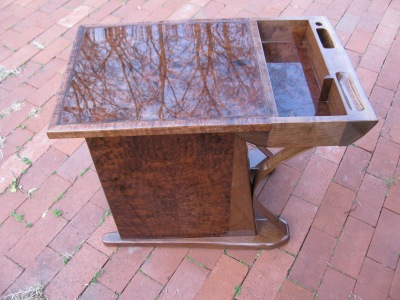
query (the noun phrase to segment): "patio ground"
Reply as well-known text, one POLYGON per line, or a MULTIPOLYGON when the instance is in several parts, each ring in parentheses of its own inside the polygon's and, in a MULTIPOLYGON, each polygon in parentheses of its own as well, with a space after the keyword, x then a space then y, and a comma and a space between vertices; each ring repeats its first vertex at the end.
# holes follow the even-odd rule
POLYGON ((3 158, 0 162, 0 190, 8 189, 0 198, 0 296, 40 282, 46 285, 45 292, 49 299, 152 299, 157 298, 208 299, 336 299, 400 299, 400 187, 398 183, 400 174, 400 94, 398 90, 400 77, 400 1, 380 0, 282 0, 191 0, 97 0, 1 0, 0 5, 0 65, 9 70, 23 66, 20 76, 10 76, 0 83, 0 130, 3 158), (81 139, 49 140, 45 133, 54 104, 54 96, 61 82, 77 26, 84 23, 122 23, 147 20, 198 18, 295 16, 326 15, 334 26, 354 65, 364 88, 380 120, 378 125, 363 139, 348 147, 322 147, 306 153, 280 166, 272 175, 262 192, 262 199, 271 210, 289 222, 292 235, 290 242, 282 248, 270 251, 148 248, 106 248, 101 241, 102 234, 116 229, 113 218, 108 215, 108 207, 85 142, 81 139), (10 192, 20 184, 24 191, 10 192))

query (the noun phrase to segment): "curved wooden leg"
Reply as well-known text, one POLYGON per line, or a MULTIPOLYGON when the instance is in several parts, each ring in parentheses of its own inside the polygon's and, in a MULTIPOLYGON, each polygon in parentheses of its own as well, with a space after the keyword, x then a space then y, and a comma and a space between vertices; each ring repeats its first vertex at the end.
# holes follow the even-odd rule
POLYGON ((259 192, 261 191, 263 179, 274 170, 281 164, 287 160, 294 157, 299 154, 312 148, 309 147, 300 147, 298 148, 284 148, 280 151, 272 156, 266 158, 262 161, 255 167, 256 171, 253 183, 253 204, 256 210, 260 213, 281 231, 284 235, 280 244, 283 244, 288 241, 289 237, 289 231, 287 223, 283 220, 277 217, 266 208, 261 202, 258 197, 259 192))
POLYGON ((265 154, 268 156, 254 168, 258 170, 255 178, 254 185, 261 180, 267 175, 269 174, 281 164, 287 160, 296 156, 312 148, 310 147, 286 148, 284 148, 280 151, 274 154, 270 151, 264 147, 256 146, 261 150, 260 148, 264 148, 269 151, 266 153, 272 153, 272 156, 265 154))
POLYGON ((289 228, 287 222, 277 217, 264 206, 258 197, 262 187, 262 183, 264 178, 273 171, 281 164, 287 160, 294 157, 299 154, 312 148, 309 147, 284 148, 278 152, 274 153, 266 147, 266 140, 264 137, 269 136, 265 133, 262 134, 252 133, 250 134, 240 134, 241 137, 250 143, 254 144, 259 150, 267 156, 267 157, 252 168, 253 187, 252 192, 254 209, 258 211, 266 220, 256 220, 257 228, 257 234, 261 235, 265 232, 273 230, 270 228, 266 228, 268 222, 278 229, 281 234, 280 239, 276 240, 273 244, 270 244, 270 248, 278 247, 288 242, 289 240, 289 228))

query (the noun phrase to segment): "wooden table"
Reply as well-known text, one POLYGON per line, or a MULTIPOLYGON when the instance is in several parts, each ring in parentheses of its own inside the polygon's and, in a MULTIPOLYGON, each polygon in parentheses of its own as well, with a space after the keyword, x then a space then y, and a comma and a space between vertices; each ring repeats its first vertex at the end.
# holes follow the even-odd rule
POLYGON ((119 232, 106 234, 103 239, 104 243, 114 245, 153 245, 246 248, 271 248, 279 246, 288 241, 289 233, 287 224, 266 209, 257 196, 266 176, 284 161, 315 146, 349 145, 367 133, 376 124, 377 119, 360 85, 350 61, 326 18, 317 18, 253 20, 245 19, 223 20, 194 20, 178 22, 142 23, 128 25, 79 27, 65 77, 48 132, 49 138, 85 138, 119 232), (267 156, 249 172, 247 142, 254 145, 267 156), (270 147, 282 149, 274 155, 270 147))

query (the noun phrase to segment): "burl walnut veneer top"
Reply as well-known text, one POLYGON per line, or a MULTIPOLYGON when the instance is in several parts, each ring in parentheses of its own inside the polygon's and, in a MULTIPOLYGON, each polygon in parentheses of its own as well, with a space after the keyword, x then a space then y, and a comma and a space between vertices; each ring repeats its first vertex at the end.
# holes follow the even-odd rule
POLYGON ((84 125, 113 123, 113 128, 117 128, 119 123, 130 123, 132 127, 154 127, 154 121, 166 128, 178 126, 199 126, 208 120, 218 125, 231 125, 233 119, 241 119, 244 125, 247 120, 272 114, 267 97, 273 94, 264 86, 270 82, 266 76, 265 63, 258 53, 262 53, 261 43, 254 43, 251 21, 247 20, 226 21, 206 21, 167 23, 149 23, 103 27, 80 27, 69 64, 68 77, 65 81, 61 96, 57 105, 55 125, 84 125), (260 70, 260 58, 264 63, 260 70))
POLYGON ((198 23, 129 25, 117 27, 104 27, 82 28, 79 37, 80 46, 66 91, 58 124, 110 122, 133 120, 164 120, 263 116, 267 113, 265 97, 258 65, 248 22, 226 22, 208 23, 198 23))

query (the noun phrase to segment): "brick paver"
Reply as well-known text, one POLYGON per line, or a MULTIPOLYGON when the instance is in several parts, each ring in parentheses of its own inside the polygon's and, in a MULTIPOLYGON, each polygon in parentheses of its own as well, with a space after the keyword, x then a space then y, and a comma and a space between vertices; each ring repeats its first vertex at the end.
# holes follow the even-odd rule
POLYGON ((0 271, 3 276, 1 276, 0 281, 0 293, 3 293, 13 282, 23 271, 23 269, 15 263, 6 257, 1 255, 0 260, 0 271), (4 274, 8 274, 5 277, 4 274))
POLYGON ((87 241, 90 245, 109 256, 116 250, 116 247, 108 247, 103 244, 102 239, 103 235, 106 233, 117 231, 117 229, 113 218, 109 217, 107 218, 106 218, 104 223, 96 229, 96 230, 87 241))
POLYGON ((301 174, 298 170, 285 165, 281 165, 274 171, 275 173, 266 184, 261 192, 259 196, 260 201, 272 212, 278 215, 281 214, 283 209, 300 178, 301 174))
POLYGON ((48 284, 63 267, 64 265, 62 260, 59 254, 47 247, 37 256, 37 257, 25 270, 23 274, 14 282, 8 290, 9 292, 14 293, 29 286, 33 285, 39 282, 43 284, 48 284))
POLYGON ((88 286, 80 297, 79 299, 85 300, 100 299, 107 299, 111 300, 118 299, 118 295, 114 293, 100 283, 95 283, 88 286))
POLYGON ((400 88, 400 2, 396 0, 253 0, 249 1, 235 0, 4 0, 0 2, 0 65, 8 69, 21 68, 21 75, 9 77, 0 82, 0 112, 20 100, 22 109, 0 119, 0 136, 5 139, 0 166, 0 193, 17 177, 23 190, 0 194, 0 296, 39 282, 47 286, 45 292, 49 299, 153 299, 157 298, 188 299, 312 299, 400 299, 400 234, 400 161, 400 88), (356 70, 365 91, 379 119, 377 126, 367 135, 349 147, 321 147, 306 152, 280 166, 270 177, 260 195, 261 202, 290 223, 291 239, 287 245, 272 251, 184 248, 127 248, 105 247, 101 240, 103 233, 117 231, 113 217, 105 214, 109 208, 84 139, 48 140, 46 131, 55 103, 55 96, 63 78, 73 39, 79 24, 103 24, 196 18, 298 16, 325 15, 330 19, 356 70), (12 211, 24 217, 22 223, 11 215, 12 211), (70 261, 64 265, 64 254, 71 254, 70 261), (63 212, 58 219, 53 212, 56 208, 63 212), (37 116, 29 116, 34 108, 37 116))
POLYGON ((253 268, 250 271, 243 284, 241 292, 238 298, 241 299, 274 299, 278 292, 290 267, 291 267, 294 260, 294 257, 280 250, 273 250, 269 251, 263 251, 255 263, 253 268))
POLYGON ((78 246, 83 242, 87 240, 90 236, 97 228, 104 214, 104 210, 89 201, 79 212, 63 229, 52 241, 49 245, 51 248, 61 254, 66 253, 73 253, 78 246))
POLYGON ((151 277, 161 284, 166 284, 184 258, 187 253, 189 249, 187 248, 156 248, 151 254, 151 255, 141 268, 143 272, 151 277))
POLYGON ((347 149, 342 161, 340 165, 334 178, 334 181, 354 191, 358 191, 359 188, 369 163, 371 157, 370 153, 362 149, 357 147, 349 146, 347 149))
POLYGON ((256 259, 259 253, 259 251, 258 250, 250 249, 226 249, 225 253, 229 256, 233 257, 234 258, 239 261, 248 265, 252 265, 256 259))
POLYGON ((276 298, 278 300, 309 300, 314 299, 314 293, 296 284, 289 280, 286 280, 282 286, 276 298))
POLYGON ((329 161, 318 156, 313 156, 308 163, 306 168, 296 187, 293 192, 293 194, 303 199, 316 205, 320 205, 334 174, 336 172, 338 165, 329 161))
POLYGON ((384 207, 398 214, 400 214, 400 201, 397 200, 400 198, 400 184, 399 186, 400 178, 400 169, 399 165, 396 169, 395 174, 393 177, 393 181, 394 182, 387 184, 391 186, 388 186, 389 190, 387 192, 387 196, 385 200, 384 207))
POLYGON ((394 275, 390 291, 389 296, 393 299, 395 299, 400 298, 400 268, 397 268, 394 275))
POLYGON ((92 160, 86 143, 83 143, 66 161, 57 171, 60 176, 73 183, 77 177, 86 168, 92 164, 92 160))
POLYGON ((209 299, 214 297, 218 299, 225 299, 232 298, 236 292, 235 288, 238 289, 241 285, 248 271, 248 267, 242 263, 226 255, 222 255, 216 265, 212 271, 206 279, 199 292, 196 296, 196 299, 202 300, 205 299, 209 299))
POLYGON ((383 129, 382 136, 394 142, 399 143, 400 143, 400 136, 399 132, 400 130, 400 126, 398 122, 398 117, 400 113, 400 108, 395 107, 391 107, 389 111, 386 120, 385 125, 383 129))
POLYGON ((331 300, 338 299, 351 299, 353 290, 356 282, 356 280, 331 268, 328 268, 325 274, 322 282, 320 287, 318 291, 318 298, 323 299, 331 300))
POLYGON ((56 74, 44 84, 27 98, 27 101, 33 104, 38 107, 42 106, 47 101, 56 94, 57 90, 58 90, 62 80, 62 77, 58 74, 56 74))
POLYGON ((338 237, 342 229, 348 214, 350 211, 355 196, 354 192, 340 185, 335 183, 331 183, 315 218, 312 226, 334 237, 338 237))
POLYGON ((2 241, 0 245, 0 255, 8 253, 9 249, 13 247, 18 241, 25 234, 30 230, 22 223, 17 222, 14 218, 8 218, 7 220, 2 223, 2 225, 0 233, 0 237, 2 241))
POLYGON ((30 222, 35 222, 43 216, 51 207, 56 200, 70 187, 70 183, 66 181, 57 175, 53 173, 41 186, 36 186, 37 190, 35 190, 32 194, 18 209, 18 213, 23 214, 25 219, 30 222))
POLYGON ((210 272, 205 267, 198 264, 186 258, 182 262, 176 270, 174 274, 166 285, 161 294, 159 299, 191 299, 195 298, 197 294, 203 285, 210 272))
POLYGON ((290 228, 290 239, 287 245, 283 246, 285 250, 293 254, 297 254, 301 247, 305 238, 309 231, 312 222, 318 210, 318 207, 295 196, 291 196, 281 216, 282 218, 290 224, 294 224, 290 228))
POLYGON ((333 162, 337 164, 339 164, 341 161, 344 155, 347 148, 346 147, 332 146, 328 146, 324 147, 319 147, 315 150, 315 154, 333 162))
POLYGON ((376 177, 369 174, 366 174, 357 195, 356 200, 352 208, 350 215, 371 225, 376 226, 380 213, 383 204, 387 195, 388 189, 386 182, 376 177))
POLYGON ((393 270, 375 261, 365 257, 365 260, 356 284, 353 294, 364 299, 385 299, 389 294, 390 288, 394 274, 393 270))
POLYGON ((28 195, 27 195, 21 191, 6 196, 4 195, 6 194, 0 195, 0 201, 2 204, 2 209, 0 212, 0 223, 1 221, 2 225, 9 216, 11 211, 15 211, 28 197, 28 195))
POLYGON ((78 297, 85 289, 89 284, 93 284, 93 279, 107 260, 107 256, 101 253, 89 245, 88 244, 84 244, 81 249, 77 252, 68 264, 61 270, 50 284, 47 286, 46 291, 49 296, 55 299, 59 298, 68 299, 73 299, 78 297))
POLYGON ((373 227, 363 222, 349 216, 344 227, 330 263, 334 268, 354 278, 358 277, 360 270, 374 231, 373 227))
POLYGON ((50 242, 61 230, 67 222, 63 217, 57 218, 54 214, 48 213, 45 217, 41 219, 36 223, 34 225, 14 246, 8 253, 9 257, 19 264, 21 266, 25 267, 29 266, 50 242))
POLYGON ((399 256, 400 242, 400 232, 398 229, 400 225, 400 215, 388 210, 383 209, 377 226, 368 251, 367 256, 393 269, 397 267, 400 255, 399 256))
POLYGON ((124 290, 126 286, 150 254, 153 248, 149 247, 126 247, 118 250, 111 258, 104 267, 104 273, 99 280, 102 284, 110 289, 110 290, 119 294, 124 290))
POLYGON ((389 110, 390 109, 394 94, 394 92, 385 88, 378 86, 380 85, 375 85, 372 92, 370 96, 370 100, 373 107, 377 116, 381 118, 385 119, 389 110))
POLYGON ((149 277, 138 271, 124 291, 119 299, 127 300, 132 299, 155 299, 162 289, 162 285, 149 277))
POLYGON ((381 137, 379 140, 371 161, 368 170, 369 173, 382 179, 387 180, 393 175, 395 169, 400 156, 400 145, 385 138, 381 137))
POLYGON ((326 270, 335 245, 336 239, 325 233, 317 229, 311 228, 309 233, 297 258, 289 275, 289 279, 290 279, 313 291, 317 291, 320 282, 326 270))
POLYGON ((65 197, 62 198, 52 206, 52 209, 57 209, 63 211, 63 215, 67 220, 71 220, 84 206, 89 200, 97 191, 101 186, 98 178, 96 173, 90 169, 86 173, 79 177, 71 188, 65 193, 65 197))
POLYGON ((67 159, 67 155, 56 149, 51 148, 42 156, 38 160, 33 166, 28 169, 27 173, 22 176, 20 182, 24 189, 28 191, 35 188, 39 188, 66 159, 67 159))
POLYGON ((197 248, 191 248, 188 253, 187 256, 193 259, 199 263, 203 265, 210 270, 214 268, 220 257, 223 253, 223 249, 217 249, 197 248))

